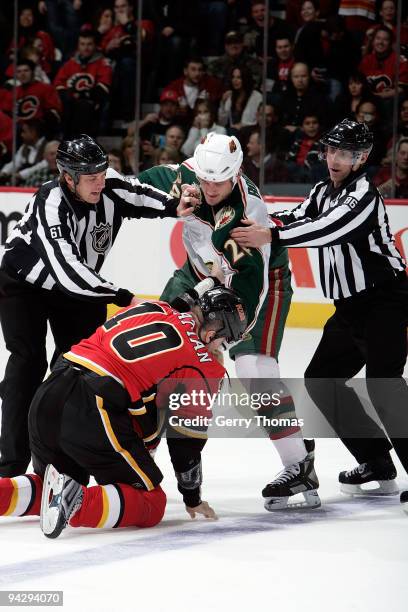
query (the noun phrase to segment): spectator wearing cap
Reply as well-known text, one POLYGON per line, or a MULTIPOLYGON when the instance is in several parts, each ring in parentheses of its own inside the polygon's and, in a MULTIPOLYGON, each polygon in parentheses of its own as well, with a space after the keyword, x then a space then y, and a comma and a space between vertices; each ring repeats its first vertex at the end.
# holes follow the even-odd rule
POLYGON ((64 112, 64 137, 69 138, 81 133, 86 133, 95 136, 99 127, 99 133, 105 133, 107 126, 106 121, 109 105, 109 97, 112 80, 112 68, 109 61, 97 49, 97 33, 92 31, 84 31, 79 34, 76 54, 61 67, 54 80, 54 84, 63 102, 64 112), (103 124, 100 119, 104 119, 103 124))
POLYGON ((226 34, 224 43, 225 49, 224 55, 220 56, 209 63, 208 68, 208 73, 213 76, 218 78, 223 81, 223 85, 227 86, 227 77, 231 72, 235 68, 247 67, 251 71, 254 81, 255 87, 259 88, 262 77, 262 63, 260 59, 249 54, 244 46, 244 39, 242 34, 236 31, 231 31, 226 34))
MULTIPOLYGON (((160 107, 158 112, 152 112, 147 114, 140 123, 139 132, 141 141, 148 141, 152 144, 153 148, 164 145, 165 135, 167 128, 171 125, 178 122, 179 117, 178 96, 175 91, 168 89, 163 91, 160 97, 160 107)), ((134 136, 135 124, 133 121, 129 126, 127 132, 129 136, 134 136)))
POLYGON ((219 134, 226 134, 226 129, 216 123, 216 115, 214 107, 208 100, 197 100, 194 112, 194 117, 192 126, 189 131, 187 138, 181 149, 182 153, 187 157, 192 157, 196 147, 207 135, 209 133, 213 132, 219 134))
POLYGON ((176 92, 180 111, 192 120, 192 115, 197 99, 208 99, 214 103, 218 103, 222 94, 222 84, 219 79, 210 75, 206 74, 203 60, 198 57, 191 57, 186 60, 184 65, 183 76, 168 84, 163 91, 163 95, 169 90, 176 92))

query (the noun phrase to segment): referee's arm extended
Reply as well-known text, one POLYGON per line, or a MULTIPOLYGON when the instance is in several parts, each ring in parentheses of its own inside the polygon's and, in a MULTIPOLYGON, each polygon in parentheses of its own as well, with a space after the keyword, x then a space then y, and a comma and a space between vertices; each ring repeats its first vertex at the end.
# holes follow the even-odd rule
POLYGON ((121 289, 104 279, 84 261, 75 242, 72 221, 69 212, 59 199, 44 201, 39 195, 35 199, 31 228, 33 233, 32 240, 32 245, 44 263, 49 273, 64 292, 79 299, 90 300, 106 303, 112 302, 120 306, 125 306, 130 304, 133 294, 125 289, 121 289))

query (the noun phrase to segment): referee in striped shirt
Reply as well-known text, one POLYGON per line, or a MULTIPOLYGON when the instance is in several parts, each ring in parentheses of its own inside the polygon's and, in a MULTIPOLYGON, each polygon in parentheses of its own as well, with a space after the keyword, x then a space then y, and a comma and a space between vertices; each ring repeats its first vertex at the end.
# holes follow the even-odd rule
POLYGON ((315 185, 307 199, 294 210, 274 214, 270 229, 263 228, 248 220, 245 227, 234 229, 231 235, 242 247, 258 247, 270 241, 289 247, 317 247, 319 254, 320 279, 325 296, 334 299, 335 313, 326 323, 320 343, 305 374, 309 394, 359 463, 358 467, 339 476, 343 492, 363 494, 362 484, 371 481, 379 483, 377 493, 397 493, 395 482, 396 471, 389 453, 391 445, 375 422, 367 416, 357 394, 345 384, 366 365, 367 386, 370 397, 404 467, 408 473, 408 387, 402 377, 407 356, 408 285, 404 261, 396 246, 390 229, 383 199, 362 168, 372 148, 373 137, 366 125, 344 120, 320 139, 330 178, 315 185))
POLYGON ((2 398, 0 442, 0 477, 11 477, 25 473, 30 460, 27 419, 30 403, 47 370, 46 345, 47 321, 50 326, 56 346, 55 355, 69 350, 72 345, 89 336, 106 320, 107 303, 113 303, 122 307, 132 304, 134 294, 105 280, 98 274, 125 218, 164 218, 187 214, 193 208, 183 197, 179 203, 164 192, 139 182, 136 178, 125 178, 108 167, 108 157, 102 148, 89 136, 82 135, 77 139, 61 143, 57 153, 57 161, 60 177, 43 185, 31 199, 22 218, 7 240, 0 270, 0 319, 7 348, 11 354, 8 361, 2 386, 2 398))

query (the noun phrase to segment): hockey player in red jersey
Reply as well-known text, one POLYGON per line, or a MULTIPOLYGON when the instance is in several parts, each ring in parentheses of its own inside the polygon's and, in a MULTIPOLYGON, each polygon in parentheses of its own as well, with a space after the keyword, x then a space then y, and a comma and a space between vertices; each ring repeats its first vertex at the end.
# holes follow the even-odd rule
POLYGON ((47 537, 57 537, 67 525, 93 527, 155 526, 161 520, 165 509, 166 497, 160 486, 162 475, 148 450, 149 444, 167 428, 167 442, 180 493, 191 517, 201 514, 208 518, 216 518, 215 512, 201 497, 201 451, 206 441, 206 426, 211 415, 211 398, 217 391, 226 371, 211 354, 221 343, 239 341, 247 325, 243 303, 232 290, 219 287, 206 292, 195 300, 185 295, 192 311, 181 313, 164 302, 144 302, 122 310, 102 326, 89 338, 72 347, 57 363, 53 372, 37 391, 31 406, 29 418, 30 443, 35 474, 0 479, 0 515, 17 516, 39 514, 41 494, 41 528, 47 537), (168 416, 169 399, 175 400, 181 393, 184 398, 180 409, 168 416), (149 398, 155 394, 158 416, 149 414, 149 398), (86 488, 90 474, 97 480, 98 486, 86 488))

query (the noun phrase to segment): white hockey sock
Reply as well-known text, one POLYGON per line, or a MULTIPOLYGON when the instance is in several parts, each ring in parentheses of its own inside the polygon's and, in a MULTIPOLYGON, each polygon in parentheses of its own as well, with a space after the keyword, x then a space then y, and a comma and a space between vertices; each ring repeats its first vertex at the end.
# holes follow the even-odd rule
POLYGON ((237 377, 241 379, 272 378, 279 378, 280 376, 279 366, 275 358, 261 354, 245 354, 241 355, 238 355, 235 360, 235 364, 237 377))
POLYGON ((272 441, 280 457, 284 467, 297 463, 305 459, 307 453, 303 439, 299 431, 295 433, 284 438, 283 438, 272 441))

